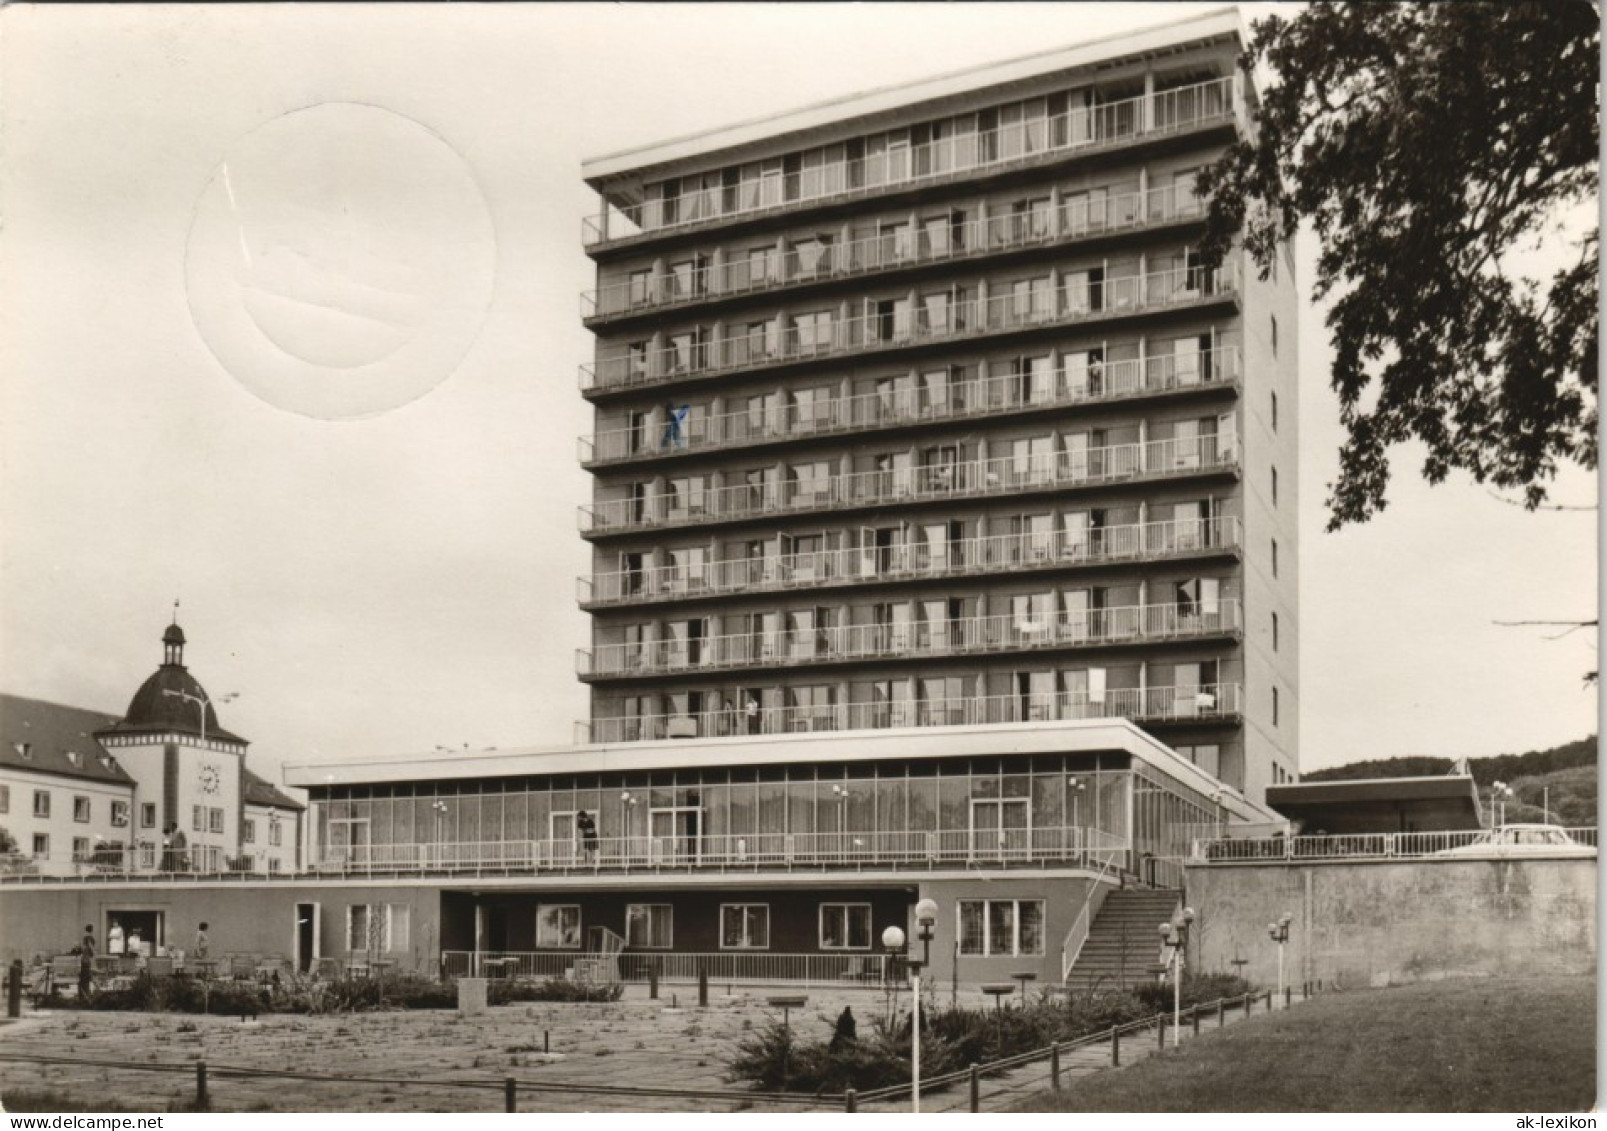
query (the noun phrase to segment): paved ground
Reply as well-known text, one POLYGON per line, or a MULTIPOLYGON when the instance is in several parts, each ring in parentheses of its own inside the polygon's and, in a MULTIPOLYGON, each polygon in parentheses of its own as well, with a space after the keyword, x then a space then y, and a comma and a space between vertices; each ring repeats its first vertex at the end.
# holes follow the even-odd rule
MULTIPOLYGON (((89 1102, 112 1099, 127 1107, 157 1111, 194 1099, 194 1061, 206 1059, 213 1106, 221 1110, 386 1112, 501 1111, 503 1092, 446 1087, 441 1080, 521 1081, 521 1112, 777 1110, 761 1098, 618 1097, 536 1091, 534 1083, 627 1085, 631 1087, 743 1091, 721 1079, 725 1062, 744 1031, 772 1014, 763 987, 712 994, 709 1008, 698 1009, 692 993, 666 987, 660 1001, 648 1001, 644 987, 631 987, 619 1004, 511 1004, 468 1019, 444 1010, 325 1016, 264 1016, 259 1023, 212 1017, 84 1012, 37 1013, 0 1028, 0 1053, 181 1067, 176 1073, 78 1065, 44 1065, 0 1060, 0 1094, 16 1088, 56 1090, 89 1102), (315 1082, 229 1076, 227 1066, 374 1078, 402 1083, 315 1082), (544 1033, 550 1036, 551 1058, 542 1054, 544 1033)), ((824 1037, 844 1005, 851 1005, 863 1025, 885 1008, 884 995, 874 990, 809 990, 809 1004, 791 1015, 800 1030, 824 1037)), ((995 1110, 1048 1085, 1046 1062, 982 1081, 983 1107, 995 1110)), ((1068 1054, 1062 1065, 1067 1074, 1095 1071, 1109 1065, 1109 1045, 1068 1054)), ((929 1110, 966 1110, 969 1090, 963 1085, 925 1099, 929 1110)), ((1123 1042, 1123 1063, 1129 1063, 1157 1047, 1153 1029, 1123 1042)))

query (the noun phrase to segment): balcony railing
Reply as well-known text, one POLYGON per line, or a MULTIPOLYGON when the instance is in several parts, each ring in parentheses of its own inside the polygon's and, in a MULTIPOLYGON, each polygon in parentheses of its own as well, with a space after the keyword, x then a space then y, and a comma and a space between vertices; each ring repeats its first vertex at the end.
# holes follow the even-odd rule
POLYGON ((1039 454, 866 471, 812 478, 793 477, 779 482, 711 487, 693 481, 683 488, 580 506, 579 530, 586 535, 616 534, 847 508, 989 497, 1229 470, 1237 466, 1236 446, 1231 437, 1206 435, 1039 454))
POLYGON ((961 539, 936 548, 915 542, 881 547, 869 546, 790 554, 762 559, 738 558, 601 573, 578 579, 581 605, 593 607, 642 604, 708 595, 781 591, 953 577, 1192 556, 1236 550, 1242 544, 1238 517, 1225 517, 1178 519, 1070 531, 1063 529, 961 539))
POLYGON ((156 879, 261 876, 277 873, 279 860, 271 855, 251 855, 229 856, 216 846, 198 846, 181 853, 159 850, 153 846, 106 845, 88 852, 0 853, 0 878, 23 877, 51 880, 95 878, 108 879, 156 879))
POLYGON ((801 707, 723 707, 691 714, 660 714, 581 720, 575 725, 578 743, 603 744, 695 737, 711 737, 923 727, 966 726, 1005 723, 1120 718, 1146 723, 1231 721, 1241 712, 1242 686, 1233 682, 1198 686, 1110 689, 1101 694, 1058 692, 1035 695, 976 696, 902 702, 859 703, 801 707))
POLYGON ((800 666, 874 659, 904 659, 1075 648, 1114 643, 1144 643, 1219 636, 1236 632, 1241 625, 1238 600, 1222 599, 1213 608, 1189 608, 1174 604, 1137 605, 1066 613, 988 615, 902 624, 843 625, 599 645, 577 651, 577 667, 581 678, 625 677, 738 668, 800 666))
POLYGON ((578 440, 582 463, 597 466, 754 446, 771 442, 845 434, 900 426, 986 418, 1000 415, 1112 401, 1140 395, 1229 385, 1241 377, 1240 351, 1235 347, 1221 346, 1215 349, 1067 366, 1037 374, 1010 373, 950 382, 935 388, 911 388, 841 397, 823 397, 756 412, 744 410, 711 415, 696 415, 672 422, 659 412, 638 426, 603 431, 578 440))
POLYGON ((612 350, 579 367, 582 391, 649 388, 691 379, 791 364, 1039 328, 1063 326, 1213 301, 1238 294, 1237 265, 1232 264, 1213 270, 1187 265, 1084 282, 1063 282, 1025 292, 953 300, 937 307, 910 308, 906 302, 892 310, 757 333, 748 332, 717 339, 700 339, 695 328, 688 328, 681 342, 658 348, 612 350))
POLYGON ((1098 829, 1069 826, 1036 828, 815 832, 806 833, 758 832, 719 835, 688 832, 662 836, 599 837, 590 848, 578 839, 508 839, 496 841, 315 846, 313 871, 347 873, 364 871, 511 873, 686 870, 737 871, 959 865, 1004 865, 1094 861, 1095 867, 1127 853, 1127 840, 1098 829))
POLYGON ((878 986, 891 977, 901 981, 908 976, 905 966, 884 952, 864 947, 817 953, 783 953, 755 950, 729 950, 703 953, 634 948, 605 961, 597 953, 568 948, 520 952, 447 950, 441 953, 442 971, 446 977, 495 976, 520 979, 574 978, 577 971, 586 970, 594 979, 640 983, 649 982, 695 984, 701 976, 716 984, 823 986, 878 986))
POLYGON ((1195 840, 1189 864, 1262 864, 1286 861, 1341 861, 1371 859, 1419 859, 1427 857, 1476 860, 1489 859, 1595 857, 1598 831, 1594 826, 1562 829, 1563 836, 1537 830, 1529 843, 1498 843, 1487 830, 1281 836, 1250 838, 1203 838, 1195 840))
POLYGON ((792 172, 759 177, 716 188, 706 187, 621 208, 605 202, 600 215, 583 220, 583 243, 588 247, 733 220, 757 217, 807 205, 825 204, 900 188, 937 183, 976 173, 1039 165, 1079 151, 1176 133, 1231 120, 1236 110, 1234 78, 1226 77, 1088 108, 1073 108, 1063 113, 792 172))
POLYGON ((1078 198, 1062 202, 1059 207, 981 217, 928 229, 905 228, 845 242, 791 247, 758 264, 746 259, 618 282, 581 294, 582 316, 588 320, 667 310, 720 298, 759 294, 804 283, 853 277, 926 264, 966 260, 1014 250, 1169 224, 1203 215, 1204 204, 1189 185, 1170 185, 1142 192, 1117 193, 1096 199, 1078 198))

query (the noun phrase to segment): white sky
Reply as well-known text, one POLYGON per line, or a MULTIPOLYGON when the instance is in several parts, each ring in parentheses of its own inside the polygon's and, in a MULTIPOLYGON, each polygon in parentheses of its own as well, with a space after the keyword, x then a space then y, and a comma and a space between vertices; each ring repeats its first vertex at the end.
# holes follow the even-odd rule
MULTIPOLYGON (((957 5, 938 6, 231 6, 7 7, 0 49, 6 174, 0 292, 0 519, 0 686, 12 692, 118 713, 160 657, 158 636, 179 596, 192 669, 214 696, 239 691, 222 722, 254 741, 254 764, 378 755, 437 746, 563 744, 587 708, 572 656, 588 640, 573 581, 588 566, 574 511, 589 496, 574 440, 591 426, 575 377, 592 344, 579 322, 577 293, 591 285, 580 220, 596 204, 579 179, 581 159, 844 94, 1212 10, 1215 5, 957 5), (268 406, 227 373, 198 331, 185 295, 186 239, 214 172, 246 135, 292 111, 331 101, 383 107, 425 126, 457 153, 483 194, 495 240, 495 284, 479 335, 449 379, 421 399, 363 421, 324 423, 268 406)), ((1491 621, 1594 616, 1597 542, 1595 513, 1523 513, 1464 481, 1426 489, 1413 458, 1398 458, 1389 511, 1368 525, 1327 536, 1321 503, 1336 467, 1337 427, 1319 311, 1301 318, 1302 766, 1411 753, 1484 755, 1550 745, 1594 732, 1597 702, 1580 677, 1597 666, 1593 635, 1494 627, 1491 621)), ((1593 503, 1596 477, 1577 472, 1558 486, 1560 502, 1593 503)))

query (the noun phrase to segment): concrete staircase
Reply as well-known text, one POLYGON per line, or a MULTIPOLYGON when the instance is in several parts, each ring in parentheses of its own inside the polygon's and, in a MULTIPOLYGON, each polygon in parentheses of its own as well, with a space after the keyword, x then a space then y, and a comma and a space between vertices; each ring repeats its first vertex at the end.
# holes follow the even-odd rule
POLYGON ((1159 925, 1173 916, 1181 901, 1181 892, 1162 889, 1115 889, 1108 893, 1090 929, 1088 937, 1066 982, 1068 988, 1074 991, 1122 988, 1155 979, 1161 968, 1159 925))

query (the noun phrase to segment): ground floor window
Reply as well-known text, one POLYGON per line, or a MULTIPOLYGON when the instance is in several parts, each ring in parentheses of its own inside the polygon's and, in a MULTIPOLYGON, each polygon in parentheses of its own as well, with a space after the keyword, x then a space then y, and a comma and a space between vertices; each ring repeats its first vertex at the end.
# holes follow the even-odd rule
POLYGON ((1042 955, 1044 951, 1044 902, 1040 900, 962 900, 959 904, 960 954, 1001 956, 1024 955, 1042 955))
POLYGON ((49 856, 49 836, 46 834, 39 834, 35 833, 32 838, 32 847, 33 855, 38 858, 44 858, 49 856))
POLYGON ((867 903, 826 903, 820 905, 819 939, 821 950, 843 949, 869 949, 872 944, 872 922, 871 905, 867 903))
POLYGON ((673 944, 673 906, 668 904, 628 904, 626 918, 626 941, 628 946, 639 948, 670 948, 673 944))
POLYGON ((536 944, 538 948, 569 949, 579 949, 581 942, 581 907, 575 904, 537 904, 536 944))
POLYGON ((410 906, 405 904, 376 904, 372 905, 350 905, 347 910, 347 949, 351 952, 378 953, 407 950, 409 945, 410 906))
POLYGON ((761 904, 726 904, 721 906, 721 948, 744 949, 769 949, 769 906, 761 904))

